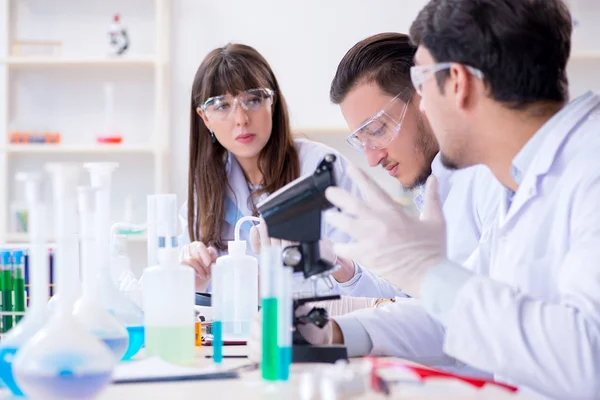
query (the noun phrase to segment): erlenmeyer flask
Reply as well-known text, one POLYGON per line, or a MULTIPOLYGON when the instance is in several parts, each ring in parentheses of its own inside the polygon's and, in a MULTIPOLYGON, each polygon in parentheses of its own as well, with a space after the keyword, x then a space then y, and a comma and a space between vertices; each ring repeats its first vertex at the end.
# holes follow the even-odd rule
POLYGON ((40 200, 41 186, 41 174, 29 173, 18 173, 15 180, 24 182, 28 213, 28 225, 31 245, 29 249, 30 271, 30 287, 31 299, 26 315, 2 340, 0 344, 0 377, 11 392, 19 397, 23 395, 13 376, 12 366, 15 353, 44 326, 47 321, 47 315, 46 304, 48 297, 49 274, 46 239, 44 232, 44 222, 46 217, 45 206, 40 200))
POLYGON ((78 275, 74 273, 78 265, 77 252, 72 251, 78 247, 78 237, 76 233, 76 216, 74 212, 76 208, 75 189, 79 172, 79 166, 65 163, 50 164, 47 168, 52 174, 54 207, 56 219, 56 278, 57 290, 60 296, 56 304, 56 310, 51 316, 49 322, 26 343, 21 348, 16 354, 13 365, 13 371, 16 382, 28 398, 49 400, 56 399, 93 398, 109 383, 116 360, 108 348, 77 322, 73 315, 73 308, 79 286, 78 275))
POLYGON ((96 239, 96 256, 98 273, 97 278, 97 287, 99 294, 97 298, 102 307, 115 317, 127 330, 129 337, 129 344, 123 360, 129 359, 135 355, 144 344, 144 315, 142 309, 124 294, 117 289, 112 279, 110 269, 110 235, 111 231, 110 208, 110 190, 112 171, 118 167, 118 163, 99 162, 95 163, 85 163, 84 167, 90 172, 91 184, 96 191, 96 206, 95 217, 97 234, 96 239))
MULTIPOLYGON (((56 400, 94 398, 110 381, 112 372, 116 364, 115 356, 109 349, 78 322, 73 315, 73 307, 76 299, 71 288, 79 285, 70 273, 74 266, 58 262, 57 285, 61 295, 56 304, 57 308, 46 325, 21 347, 14 358, 13 371, 16 382, 26 396, 32 399, 56 400)), ((60 253, 64 246, 78 246, 78 238, 75 234, 70 238, 57 241, 57 259, 60 259, 60 253)))
POLYGON ((95 258, 94 205, 95 189, 88 187, 78 187, 78 205, 80 224, 80 244, 82 264, 82 279, 83 284, 81 298, 75 303, 74 314, 76 318, 85 328, 108 346, 118 361, 122 358, 126 352, 129 340, 127 331, 115 318, 104 309, 98 300, 99 292, 96 285, 97 267, 95 258))

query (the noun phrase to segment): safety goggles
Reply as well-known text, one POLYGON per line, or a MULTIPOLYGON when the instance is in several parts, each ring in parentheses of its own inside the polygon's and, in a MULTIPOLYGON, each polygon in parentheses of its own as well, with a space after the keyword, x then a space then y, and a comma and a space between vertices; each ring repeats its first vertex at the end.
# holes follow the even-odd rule
POLYGON ((405 89, 391 100, 386 106, 347 137, 347 142, 356 149, 364 153, 364 148, 375 149, 382 149, 387 147, 397 136, 401 129, 402 124, 405 117, 412 94, 410 89, 405 89), (405 98, 409 99, 404 102, 405 98))
POLYGON ((202 111, 206 114, 209 119, 218 120, 227 120, 233 115, 238 105, 239 104, 246 113, 253 113, 271 106, 273 103, 274 91, 267 88, 257 88, 248 90, 240 93, 235 97, 229 94, 212 97, 206 100, 200 107, 202 111))
MULTIPOLYGON (((425 65, 413 66, 410 70, 411 80, 414 87, 419 96, 422 96, 422 88, 424 83, 429 79, 436 73, 443 70, 449 69, 456 63, 447 62, 429 65, 425 65)), ((468 66, 464 67, 474 76, 480 79, 483 79, 484 75, 481 71, 475 68, 468 66)))

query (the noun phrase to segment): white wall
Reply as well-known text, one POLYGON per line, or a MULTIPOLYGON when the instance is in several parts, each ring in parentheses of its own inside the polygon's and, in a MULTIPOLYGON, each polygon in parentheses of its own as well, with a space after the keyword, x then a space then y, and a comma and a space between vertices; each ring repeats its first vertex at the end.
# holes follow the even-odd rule
MULTIPOLYGON (((196 69, 209 51, 228 42, 240 42, 255 47, 272 66, 288 102, 293 128, 331 128, 340 130, 342 134, 320 135, 315 138, 338 148, 353 161, 365 166, 362 156, 345 144, 345 124, 338 107, 329 102, 329 87, 339 62, 347 50, 358 41, 372 34, 388 31, 406 32, 412 20, 425 0, 398 1, 380 0, 313 0, 291 1, 272 0, 250 1, 237 0, 223 1, 173 0, 172 71, 172 175, 173 189, 180 195, 186 192, 187 160, 187 148, 189 128, 190 89, 196 69)), ((400 187, 383 171, 375 171, 391 192, 399 193, 400 187)))
MULTIPOLYGON (((190 89, 195 71, 204 57, 209 51, 230 41, 251 45, 264 55, 273 68, 288 102, 294 128, 333 128, 345 133, 345 125, 338 108, 329 102, 329 87, 338 63, 348 49, 358 41, 372 34, 388 31, 407 32, 411 22, 427 0, 404 0, 400 1, 382 0, 313 0, 291 1, 271 0, 251 1, 239 0, 219 1, 173 0, 172 71, 172 189, 181 196, 186 192, 190 89)), ((574 50, 600 50, 600 46, 596 39, 600 29, 594 22, 600 20, 600 3, 596 0, 571 0, 580 21, 575 36, 574 50)), ((575 60, 570 67, 572 94, 577 95, 590 88, 600 91, 600 57, 593 60, 575 60)), ((363 158, 345 143, 345 136, 341 133, 336 135, 319 135, 314 138, 336 147, 356 163, 366 168, 363 158)), ((390 192, 400 192, 397 183, 380 170, 370 170, 390 192)))

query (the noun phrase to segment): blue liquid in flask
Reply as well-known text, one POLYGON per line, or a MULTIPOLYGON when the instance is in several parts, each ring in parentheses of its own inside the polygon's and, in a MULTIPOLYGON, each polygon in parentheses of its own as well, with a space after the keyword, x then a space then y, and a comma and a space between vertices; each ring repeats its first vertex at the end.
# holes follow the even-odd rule
POLYGON ((81 374, 75 374, 71 371, 60 371, 58 375, 25 374, 20 376, 20 380, 33 397, 44 398, 50 398, 48 395, 51 393, 51 398, 62 399, 82 399, 93 398, 101 391, 111 378, 111 372, 92 372, 81 374))
POLYGON ((12 368, 12 364, 17 348, 2 348, 0 351, 0 378, 6 386, 14 395, 19 396, 23 396, 23 392, 21 391, 14 378, 12 368))
POLYGON ((121 360, 129 360, 138 353, 144 344, 144 334, 145 334, 143 324, 138 326, 127 326, 126 328, 128 332, 129 338, 129 344, 127 350, 121 360))

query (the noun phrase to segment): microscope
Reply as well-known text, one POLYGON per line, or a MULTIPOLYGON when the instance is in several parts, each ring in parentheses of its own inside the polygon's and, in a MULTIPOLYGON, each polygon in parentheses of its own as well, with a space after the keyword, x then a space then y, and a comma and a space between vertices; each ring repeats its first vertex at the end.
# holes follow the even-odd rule
POLYGON ((313 308, 305 315, 296 316, 296 309, 305 303, 328 300, 341 299, 338 294, 319 296, 317 290, 317 282, 321 279, 330 283, 330 275, 335 269, 335 265, 320 258, 319 242, 321 238, 322 212, 334 206, 324 197, 327 187, 335 185, 333 170, 336 155, 328 154, 322 160, 313 174, 300 177, 274 193, 256 207, 266 223, 270 237, 299 243, 297 245, 289 246, 283 249, 282 256, 283 265, 293 268, 294 272, 302 272, 304 279, 313 281, 313 296, 294 299, 293 304, 294 327, 292 357, 292 362, 310 362, 333 363, 341 359, 347 359, 346 347, 342 345, 312 345, 305 340, 296 328, 303 324, 313 324, 321 329, 330 321, 324 308, 313 308))

